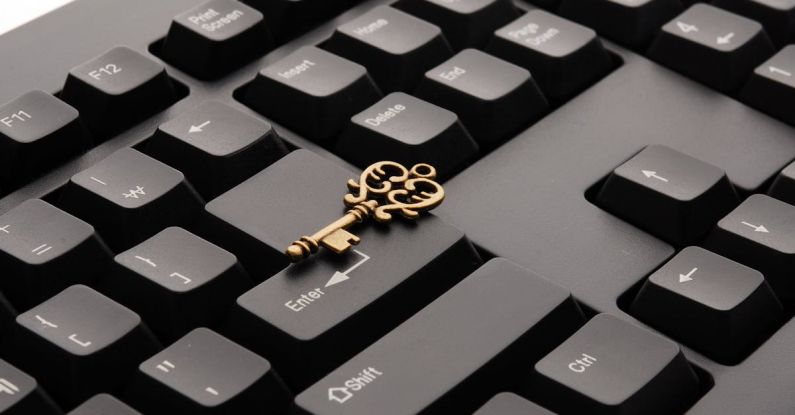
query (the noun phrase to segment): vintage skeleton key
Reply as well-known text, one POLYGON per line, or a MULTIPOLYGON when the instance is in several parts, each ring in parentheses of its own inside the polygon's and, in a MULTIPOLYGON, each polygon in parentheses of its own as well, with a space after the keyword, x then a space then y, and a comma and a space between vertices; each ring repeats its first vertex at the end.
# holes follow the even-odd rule
POLYGON ((387 161, 382 161, 372 165, 363 171, 358 182, 349 180, 347 185, 351 192, 344 197, 344 203, 351 208, 344 216, 310 236, 304 236, 289 246, 286 252, 291 261, 298 262, 317 252, 321 245, 340 255, 360 242, 360 238, 351 233, 347 229, 373 215, 378 222, 385 223, 391 221, 393 212, 401 214, 406 219, 416 219, 420 213, 433 209, 444 200, 444 191, 442 186, 435 182, 436 171, 432 166, 425 164, 417 164, 410 170, 398 163, 387 161))

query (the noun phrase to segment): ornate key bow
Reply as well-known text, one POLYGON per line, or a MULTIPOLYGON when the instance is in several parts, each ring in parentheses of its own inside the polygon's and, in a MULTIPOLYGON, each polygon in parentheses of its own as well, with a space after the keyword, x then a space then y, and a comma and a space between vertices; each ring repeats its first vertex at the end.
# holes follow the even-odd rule
POLYGON ((398 163, 390 161, 381 161, 371 165, 363 171, 358 181, 348 180, 347 185, 350 192, 343 197, 344 204, 350 208, 344 216, 328 225, 311 236, 303 236, 288 247, 286 253, 292 262, 298 262, 317 252, 321 245, 336 253, 343 253, 360 242, 360 238, 350 233, 347 229, 371 216, 379 223, 389 223, 396 213, 407 219, 416 219, 421 213, 433 209, 443 202, 445 195, 443 187, 435 181, 436 171, 434 167, 425 163, 416 164, 410 170, 398 163))

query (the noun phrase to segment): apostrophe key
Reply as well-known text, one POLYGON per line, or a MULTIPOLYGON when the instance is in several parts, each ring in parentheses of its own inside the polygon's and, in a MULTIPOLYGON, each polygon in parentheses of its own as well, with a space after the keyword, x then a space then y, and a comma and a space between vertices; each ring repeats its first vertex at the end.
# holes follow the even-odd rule
POLYGON ((525 69, 474 49, 466 49, 444 63, 426 72, 416 92, 419 97, 456 113, 473 137, 483 149, 493 148, 518 133, 522 128, 539 119, 548 111, 549 105, 530 73, 525 69))
POLYGON ((177 98, 177 92, 163 65, 129 48, 121 46, 112 49, 98 57, 71 70, 60 97, 79 110, 81 118, 91 130, 103 138, 124 129, 172 104, 177 98))
POLYGON ((698 247, 687 247, 649 277, 631 305, 632 314, 655 328, 719 361, 731 364, 736 363, 750 353, 751 347, 759 343, 765 335, 771 333, 775 324, 782 321, 783 313, 782 306, 761 273, 728 259, 698 247))
POLYGON ((664 146, 655 146, 648 147, 614 170, 602 187, 596 198, 597 204, 612 213, 658 236, 672 244, 683 245, 696 241, 708 233, 717 221, 739 203, 739 199, 724 170, 664 146))
POLYGON ((405 322, 299 395, 295 400, 296 412, 319 415, 345 413, 351 415, 372 413, 373 408, 378 408, 380 414, 439 413, 471 413, 497 392, 518 381, 521 367, 527 367, 562 341, 583 323, 583 315, 568 291, 506 260, 496 259, 489 262, 405 322))
POLYGON ((111 395, 105 394, 97 394, 66 415, 141 415, 141 414, 111 395))
POLYGON ((496 30, 520 16, 517 9, 511 0, 460 0, 456 1, 444 0, 402 0, 395 4, 395 7, 439 26, 455 51, 467 48, 481 48, 486 44, 496 30))
POLYGON ((246 91, 245 102, 255 110, 297 132, 319 142, 324 142, 337 135, 347 124, 350 117, 378 101, 382 96, 366 69, 360 65, 313 46, 305 46, 280 60, 262 69, 246 91))
POLYGON ((768 195, 791 205, 795 206, 795 161, 783 169, 776 178, 768 191, 768 195))
POLYGON ((515 394, 508 392, 503 392, 498 394, 476 411, 473 415, 516 415, 520 414, 529 415, 554 415, 553 413, 515 394))
POLYGON ((771 284, 779 298, 785 302, 795 300, 795 279, 792 274, 792 270, 795 265, 795 207, 765 195, 755 194, 746 199, 741 205, 718 222, 714 230, 706 241, 705 246, 710 250, 760 271, 771 284))
POLYGON ((166 229, 149 239, 117 256, 115 260, 117 265, 115 272, 101 288, 110 296, 140 313, 160 340, 167 341, 175 340, 197 326, 214 326, 223 319, 237 297, 253 285, 234 255, 180 228, 171 227, 166 229))
POLYGON ((30 199, 0 217, 0 267, 5 275, 0 280, 0 290, 7 295, 18 309, 25 310, 76 283, 92 284, 108 269, 111 253, 91 225, 39 199, 30 199))
POLYGON ((277 41, 282 43, 311 28, 317 24, 332 17, 350 7, 349 1, 311 0, 243 0, 244 2, 261 11, 266 18, 266 22, 277 41))
POLYGON ((651 58, 687 76, 723 92, 732 92, 739 88, 756 66, 774 54, 773 46, 760 24, 752 20, 699 2, 665 25, 660 32, 648 52, 651 58))
POLYGON ((607 314, 598 314, 583 327, 549 354, 535 364, 535 372, 522 393, 557 413, 566 414, 663 414, 681 413, 693 404, 700 391, 699 379, 677 344, 662 336, 607 314))
POLYGON ((0 413, 7 415, 57 415, 62 413, 56 405, 40 387, 35 379, 3 360, 0 360, 0 413))
POLYGON ((478 154, 478 147, 459 120, 456 114, 448 110, 401 92, 396 92, 387 96, 369 108, 352 117, 349 126, 341 135, 335 146, 335 152, 342 157, 363 168, 377 161, 387 159, 409 166, 419 163, 428 163, 436 168, 440 180, 444 180, 460 170, 478 154))
POLYGON ((338 27, 330 39, 323 44, 324 49, 364 65, 369 71, 384 93, 402 90, 407 91, 413 90, 425 71, 452 56, 452 50, 438 27, 399 10, 386 6, 380 6, 338 27))
POLYGON ((242 3, 232 0, 211 0, 175 17, 163 43, 161 53, 165 60, 201 79, 214 79, 222 76, 241 65, 266 52, 272 47, 273 41, 261 13, 242 3))
POLYGON ((185 174, 188 180, 205 199, 211 199, 230 189, 285 155, 289 151, 270 124, 251 116, 220 102, 209 101, 161 125, 153 137, 147 141, 143 151, 166 164, 175 168, 185 174))
POLYGON ((97 393, 115 391, 126 382, 138 363, 158 349, 158 344, 137 314, 86 286, 76 285, 65 290, 41 304, 18 316, 16 325, 11 333, 3 338, 3 351, 10 361, 37 378, 59 403, 66 407, 72 407, 97 393))
POLYGON ((716 6, 733 12, 739 15, 743 15, 760 23, 764 26, 765 30, 776 45, 784 45, 791 42, 795 36, 795 27, 792 22, 795 22, 795 0, 713 0, 711 3, 716 6))
POLYGON ((133 149, 126 148, 116 152, 93 166, 74 176, 62 191, 58 204, 62 208, 94 225, 114 251, 118 252, 146 239, 167 226, 184 226, 193 222, 200 213, 202 204, 200 198, 186 181, 182 173, 133 149))
POLYGON ((774 56, 756 68, 740 94, 740 99, 749 105, 791 125, 795 125, 795 115, 791 109, 795 106, 795 45, 790 45, 782 49, 774 56))
POLYGON ((90 144, 86 136, 77 111, 69 105, 49 94, 41 91, 31 91, 0 107, 0 186, 14 186, 22 184, 62 162, 84 151, 90 144))
POLYGON ((678 0, 563 0, 559 9, 560 14, 594 29, 601 35, 605 37, 626 45, 639 48, 647 46, 662 25, 683 11, 682 3, 678 0))
POLYGON ((458 230, 430 214, 413 224, 395 220, 386 231, 372 226, 356 228, 363 241, 345 255, 319 255, 287 268, 240 297, 226 325, 226 329, 232 338, 254 351, 279 363, 279 368, 288 385, 300 391, 348 359, 433 300, 478 267, 480 260, 467 238, 458 230), (372 316, 378 316, 376 325, 372 316))
POLYGON ((125 395, 132 404, 146 414, 245 414, 284 413, 290 398, 289 393, 267 360, 259 356, 206 328, 199 328, 192 331, 159 353, 140 364, 138 374, 125 395))
POLYGON ((568 99, 587 88, 608 72, 614 64, 594 31, 588 28, 561 18, 539 9, 535 9, 496 31, 486 51, 496 56, 528 69, 537 80, 546 97, 555 103, 559 103, 568 99))

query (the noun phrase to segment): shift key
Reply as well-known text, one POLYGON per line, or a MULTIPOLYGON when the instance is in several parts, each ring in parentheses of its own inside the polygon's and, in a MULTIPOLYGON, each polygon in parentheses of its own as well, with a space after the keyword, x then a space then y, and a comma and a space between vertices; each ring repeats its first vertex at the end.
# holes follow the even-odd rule
POLYGON ((299 395, 295 400, 297 413, 328 414, 413 414, 422 412, 435 413, 471 413, 496 393, 516 382, 521 370, 515 369, 529 366, 575 331, 584 321, 583 315, 568 291, 506 260, 495 258, 387 335, 299 395))

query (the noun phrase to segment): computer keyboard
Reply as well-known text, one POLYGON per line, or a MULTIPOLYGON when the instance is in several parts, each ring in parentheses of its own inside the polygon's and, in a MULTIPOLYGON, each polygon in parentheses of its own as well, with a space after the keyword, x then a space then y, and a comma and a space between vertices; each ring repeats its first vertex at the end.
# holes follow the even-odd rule
POLYGON ((77 0, 0 37, 0 413, 7 414, 538 414, 794 414, 795 268, 795 49, 795 2, 772 0, 209 0, 77 0), (346 182, 357 183, 360 170, 380 160, 433 164, 447 196, 442 206, 414 221, 364 222, 346 230, 362 242, 342 255, 325 249, 296 264, 284 253, 288 245, 345 215, 346 182))

